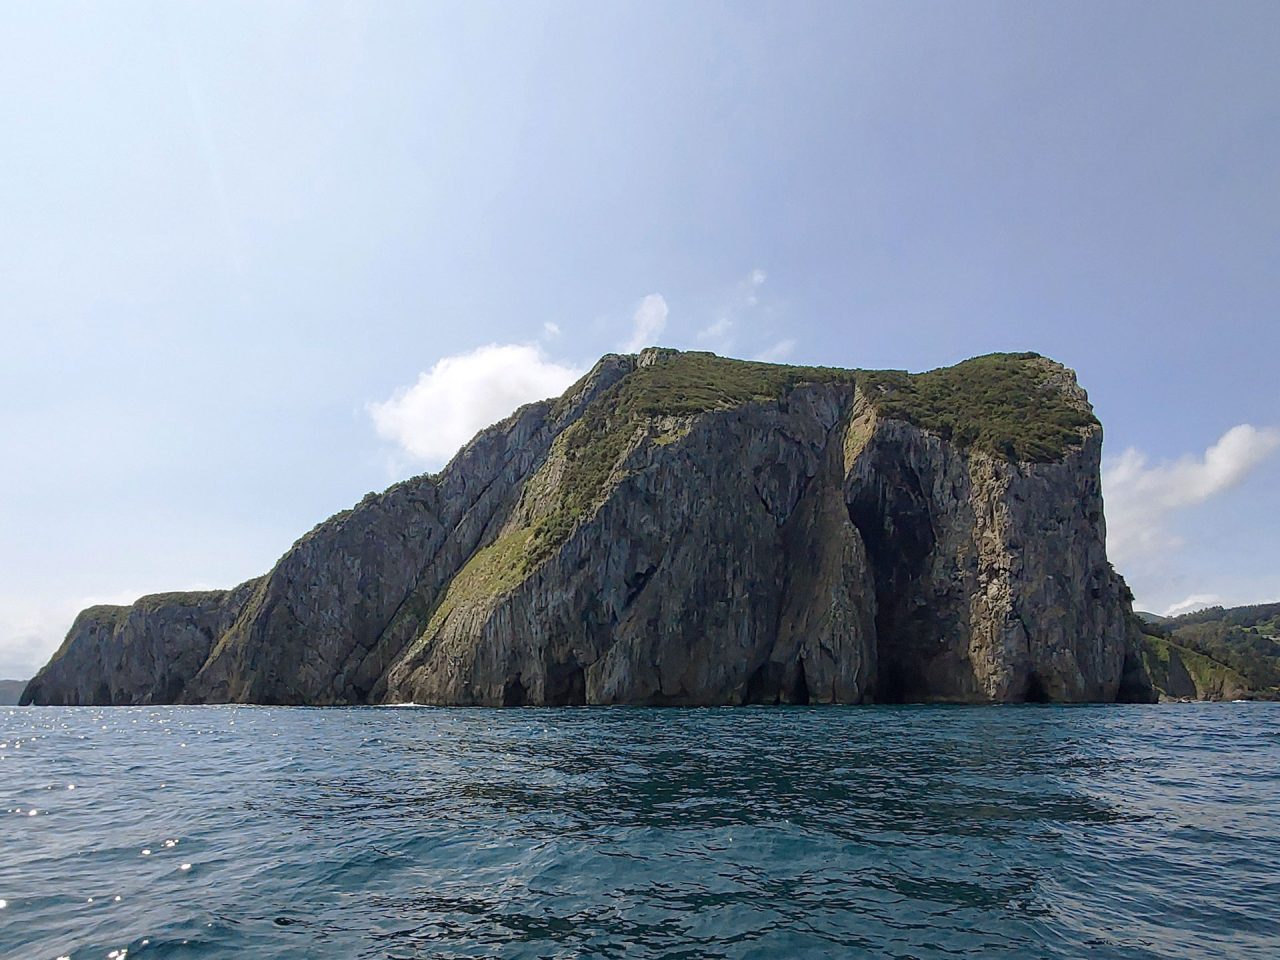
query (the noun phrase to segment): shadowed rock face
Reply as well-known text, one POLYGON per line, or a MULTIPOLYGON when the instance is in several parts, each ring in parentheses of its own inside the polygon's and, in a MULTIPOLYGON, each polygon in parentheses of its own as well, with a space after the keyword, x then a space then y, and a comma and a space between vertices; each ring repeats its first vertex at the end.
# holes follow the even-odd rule
POLYGON ((882 423, 847 477, 847 495, 852 516, 865 537, 876 579, 880 673, 876 697, 883 702, 930 700, 983 701, 1115 701, 1125 657, 1128 613, 1125 587, 1107 564, 1101 530, 1100 431, 1094 431, 1057 463, 1015 463, 963 451, 901 422, 882 423))
POLYGON ((530 405, 477 436, 440 474, 406 481, 325 522, 298 541, 269 574, 229 591, 144 598, 132 607, 91 608, 80 615, 62 647, 25 691, 24 703, 71 704, 241 702, 309 704, 404 702, 500 705, 818 703, 1149 699, 1130 634, 1128 592, 1105 558, 1099 471, 1101 431, 1070 371, 1035 355, 996 355, 925 375, 774 366, 651 349, 637 356, 608 356, 562 398, 530 405))

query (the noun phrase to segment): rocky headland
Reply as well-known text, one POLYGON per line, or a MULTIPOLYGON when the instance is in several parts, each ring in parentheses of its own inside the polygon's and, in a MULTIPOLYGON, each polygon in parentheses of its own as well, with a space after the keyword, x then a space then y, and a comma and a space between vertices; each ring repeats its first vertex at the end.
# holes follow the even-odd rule
POLYGON ((1034 354, 995 354, 923 374, 772 365, 655 348, 633 355, 608 355, 560 398, 529 404, 474 438, 440 473, 406 480, 327 520, 297 541, 268 574, 226 591, 148 596, 129 607, 93 607, 80 613, 61 648, 26 688, 22 702, 40 704, 255 703, 331 705, 399 702, 488 705, 1154 701, 1152 665, 1124 583, 1107 561, 1099 471, 1102 430, 1072 370, 1034 354))

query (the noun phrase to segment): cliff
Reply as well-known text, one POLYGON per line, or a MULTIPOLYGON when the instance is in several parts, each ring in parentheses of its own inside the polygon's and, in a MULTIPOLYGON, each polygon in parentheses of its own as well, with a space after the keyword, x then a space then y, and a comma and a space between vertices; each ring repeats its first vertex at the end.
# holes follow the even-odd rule
POLYGON ((1102 431, 1071 370, 1033 354, 997 354, 924 374, 780 366, 651 348, 636 356, 607 356, 561 398, 528 405, 473 439, 440 474, 407 480, 327 521, 299 540, 268 575, 226 592, 149 597, 128 608, 91 608, 80 615, 62 647, 24 692, 23 702, 53 704, 249 702, 299 704, 420 703, 485 705, 1078 701, 1154 698, 1123 582, 1106 562, 1099 468, 1102 431))
POLYGON ((1143 635, 1142 658, 1151 681, 1161 700, 1226 700, 1253 699, 1261 693, 1238 671, 1203 654, 1165 638, 1151 635, 1143 635))

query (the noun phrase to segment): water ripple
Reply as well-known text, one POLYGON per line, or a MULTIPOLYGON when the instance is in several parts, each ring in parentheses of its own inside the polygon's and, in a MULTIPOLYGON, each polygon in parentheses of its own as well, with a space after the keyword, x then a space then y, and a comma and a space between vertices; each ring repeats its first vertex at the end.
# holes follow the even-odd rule
POLYGON ((1102 708, 622 709, 507 710, 216 708, 38 708, 0 710, 0 957, 607 958, 1007 957, 1273 958, 1280 938, 1280 705, 1245 704, 1102 708))

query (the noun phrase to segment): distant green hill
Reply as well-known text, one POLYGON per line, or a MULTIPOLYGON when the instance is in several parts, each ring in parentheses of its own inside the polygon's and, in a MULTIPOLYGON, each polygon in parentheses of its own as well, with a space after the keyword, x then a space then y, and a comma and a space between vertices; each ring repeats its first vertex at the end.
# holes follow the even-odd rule
MULTIPOLYGON (((1148 642, 1148 667, 1156 679, 1162 652, 1166 661, 1171 647, 1193 675, 1191 660, 1196 662, 1207 689, 1242 683, 1252 696, 1280 700, 1280 602, 1231 608, 1213 607, 1176 617, 1147 621, 1143 628, 1145 634, 1161 643, 1148 642), (1213 664, 1230 669, 1230 675, 1217 671, 1213 664)), ((1170 696, 1186 696, 1169 692, 1170 696)), ((1180 676, 1175 666, 1175 678, 1180 676)))
POLYGON ((1229 666, 1165 638, 1144 634, 1143 659, 1155 687, 1164 697, 1172 699, 1214 700, 1250 699, 1259 695, 1246 678, 1229 666))
POLYGON ((25 680, 0 680, 0 705, 16 705, 21 694, 27 683, 25 680))

